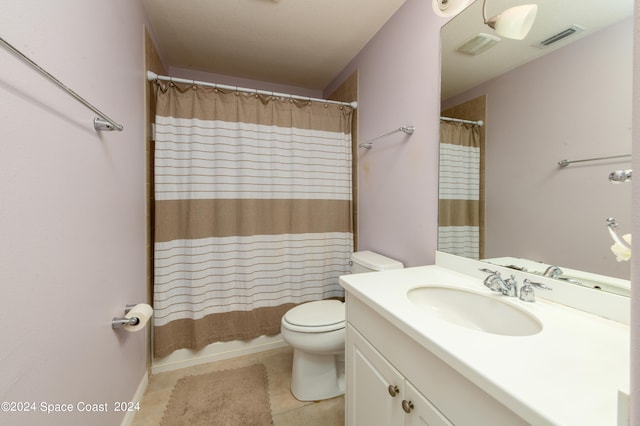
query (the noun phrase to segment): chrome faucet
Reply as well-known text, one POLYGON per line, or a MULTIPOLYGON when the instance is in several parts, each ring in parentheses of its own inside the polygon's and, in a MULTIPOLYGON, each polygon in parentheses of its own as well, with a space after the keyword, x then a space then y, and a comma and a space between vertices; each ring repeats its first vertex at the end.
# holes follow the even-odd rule
POLYGON ((500 271, 492 271, 484 268, 478 270, 490 274, 489 276, 484 279, 483 283, 487 287, 492 291, 501 293, 504 295, 512 297, 517 297, 518 295, 517 281, 515 279, 514 274, 505 280, 501 276, 500 271))
POLYGON ((564 272, 558 266, 550 265, 545 271, 542 276, 551 278, 580 285, 584 285, 584 284, 575 279, 563 276, 564 272))
POLYGON ((517 282, 514 275, 511 275, 510 277, 505 280, 504 281, 505 287, 507 288, 507 292, 502 292, 507 296, 514 297, 518 297, 518 291, 517 282))
POLYGON ((552 265, 547 268, 543 274, 543 276, 548 277, 555 278, 559 278, 563 273, 563 272, 559 267, 552 265))

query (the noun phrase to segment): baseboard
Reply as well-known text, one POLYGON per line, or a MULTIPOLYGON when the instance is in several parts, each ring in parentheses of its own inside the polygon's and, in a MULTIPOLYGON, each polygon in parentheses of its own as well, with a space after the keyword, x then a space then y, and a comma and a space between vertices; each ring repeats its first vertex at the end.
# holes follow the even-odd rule
POLYGON ((151 374, 155 374, 222 360, 279 348, 288 345, 279 334, 275 336, 261 336, 255 339, 248 341, 238 341, 213 343, 202 349, 197 351, 186 349, 182 349, 175 351, 166 357, 159 359, 154 359, 152 363, 151 374))
MULTIPOLYGON (((136 390, 132 399, 132 407, 136 407, 141 401, 147 388, 149 381, 149 376, 146 370, 136 390)), ((134 418, 138 411, 136 409, 131 411, 127 411, 121 423, 121 426, 132 426, 134 418)))

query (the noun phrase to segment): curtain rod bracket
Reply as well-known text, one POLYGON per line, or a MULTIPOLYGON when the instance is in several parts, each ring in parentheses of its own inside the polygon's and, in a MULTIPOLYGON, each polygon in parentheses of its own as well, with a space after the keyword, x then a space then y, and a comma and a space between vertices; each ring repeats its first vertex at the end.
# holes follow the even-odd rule
POLYGON ((100 131, 105 131, 122 130, 121 128, 119 129, 116 127, 110 122, 99 117, 96 117, 93 122, 95 130, 100 131))

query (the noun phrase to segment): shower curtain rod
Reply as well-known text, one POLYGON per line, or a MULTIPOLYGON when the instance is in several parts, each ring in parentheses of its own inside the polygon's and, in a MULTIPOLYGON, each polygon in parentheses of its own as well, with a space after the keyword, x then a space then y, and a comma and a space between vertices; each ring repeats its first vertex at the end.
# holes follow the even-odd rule
POLYGON ((448 117, 441 116, 440 119, 446 121, 458 122, 476 125, 481 127, 484 124, 482 120, 476 120, 478 121, 460 119, 448 117))
POLYGON ((121 131, 123 130, 123 126, 117 123, 75 92, 66 86, 56 78, 33 61, 1 37, 0 38, 0 42, 9 52, 29 65, 38 72, 58 86, 68 94, 99 116, 94 119, 94 128, 97 130, 116 130, 121 131))
POLYGON ((282 97, 301 100, 312 101, 349 106, 357 110, 357 102, 343 102, 295 95, 255 89, 220 84, 172 77, 159 75, 151 71, 147 71, 147 77, 148 81, 154 81, 158 80, 165 81, 198 85, 223 89, 224 90, 230 90, 274 96, 282 97))

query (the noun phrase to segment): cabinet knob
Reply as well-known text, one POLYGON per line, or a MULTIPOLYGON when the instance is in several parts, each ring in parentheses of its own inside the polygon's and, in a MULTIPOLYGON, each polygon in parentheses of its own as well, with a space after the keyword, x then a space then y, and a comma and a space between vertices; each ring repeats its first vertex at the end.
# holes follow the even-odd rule
POLYGON ((405 413, 409 413, 413 410, 414 406, 412 402, 410 401, 403 400, 402 403, 402 407, 405 412, 405 413))
POLYGON ((388 393, 393 397, 395 397, 399 392, 399 390, 397 386, 393 385, 389 385, 388 388, 388 393))

